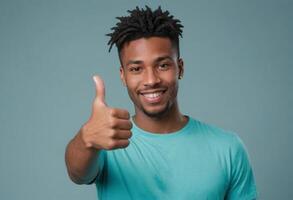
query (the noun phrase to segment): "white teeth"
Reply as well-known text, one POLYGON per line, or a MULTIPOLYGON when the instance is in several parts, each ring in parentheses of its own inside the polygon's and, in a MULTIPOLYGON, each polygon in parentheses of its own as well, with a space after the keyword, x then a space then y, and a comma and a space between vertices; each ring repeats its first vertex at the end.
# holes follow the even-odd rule
POLYGON ((154 93, 142 94, 147 98, 155 98, 161 95, 163 93, 161 92, 156 92, 158 93, 154 93))

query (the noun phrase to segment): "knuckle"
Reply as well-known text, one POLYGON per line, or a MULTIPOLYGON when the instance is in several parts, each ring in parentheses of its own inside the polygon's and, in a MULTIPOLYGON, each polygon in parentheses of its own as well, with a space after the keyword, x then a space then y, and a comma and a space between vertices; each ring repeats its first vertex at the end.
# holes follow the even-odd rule
POLYGON ((109 137, 112 138, 116 137, 117 135, 117 130, 112 129, 112 130, 109 131, 109 137))
POLYGON ((111 116, 115 116, 117 111, 113 108, 111 108, 110 107, 109 112, 111 116))
POLYGON ((115 128, 117 125, 117 120, 114 118, 110 118, 109 123, 110 128, 115 128))
POLYGON ((113 148, 113 144, 112 140, 109 140, 106 145, 106 149, 109 150, 111 150, 113 148))
POLYGON ((130 119, 130 115, 128 111, 126 110, 124 110, 124 114, 127 119, 130 119))
POLYGON ((115 148, 116 144, 114 140, 109 140, 107 144, 107 149, 110 150, 115 148))

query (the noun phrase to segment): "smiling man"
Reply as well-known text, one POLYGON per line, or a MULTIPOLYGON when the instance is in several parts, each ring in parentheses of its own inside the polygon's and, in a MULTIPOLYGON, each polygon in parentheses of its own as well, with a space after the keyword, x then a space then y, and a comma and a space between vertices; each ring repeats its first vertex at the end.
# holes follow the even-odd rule
POLYGON ((163 12, 160 7, 153 11, 147 6, 145 10, 137 8, 129 12, 129 16, 118 18, 119 22, 112 28, 113 32, 107 35, 111 37, 109 42, 110 48, 115 44, 118 50, 121 65, 120 70, 120 76, 134 105, 135 113, 132 117, 127 110, 109 107, 105 101, 105 89, 102 79, 98 76, 94 76, 96 88, 96 97, 93 103, 91 116, 72 140, 68 144, 65 157, 69 176, 76 184, 83 184, 96 183, 99 200, 112 199, 131 200, 142 199, 164 199, 173 200, 210 199, 215 200, 220 199, 247 200, 256 199, 257 194, 252 170, 246 150, 239 137, 235 134, 201 122, 180 112, 177 96, 179 81, 183 77, 184 69, 183 61, 180 57, 179 46, 179 37, 182 33, 182 26, 179 20, 173 18, 168 11, 163 12))

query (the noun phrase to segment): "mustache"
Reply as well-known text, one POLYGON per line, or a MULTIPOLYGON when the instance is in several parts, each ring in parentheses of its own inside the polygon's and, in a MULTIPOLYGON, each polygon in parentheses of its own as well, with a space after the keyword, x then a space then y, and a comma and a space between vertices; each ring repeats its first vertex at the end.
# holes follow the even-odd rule
POLYGON ((147 86, 143 86, 145 87, 139 89, 138 91, 139 93, 150 92, 158 92, 167 90, 168 87, 165 86, 160 84, 160 85, 147 86))

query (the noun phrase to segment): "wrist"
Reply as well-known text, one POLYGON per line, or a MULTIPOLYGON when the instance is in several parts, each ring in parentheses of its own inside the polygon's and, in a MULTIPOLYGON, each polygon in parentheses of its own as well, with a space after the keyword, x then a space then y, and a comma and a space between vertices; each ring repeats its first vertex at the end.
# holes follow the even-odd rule
POLYGON ((82 126, 77 135, 76 134, 76 139, 78 143, 81 148, 82 149, 88 151, 93 151, 97 150, 93 147, 91 140, 90 142, 90 138, 87 133, 87 130, 85 126, 86 125, 82 126))

